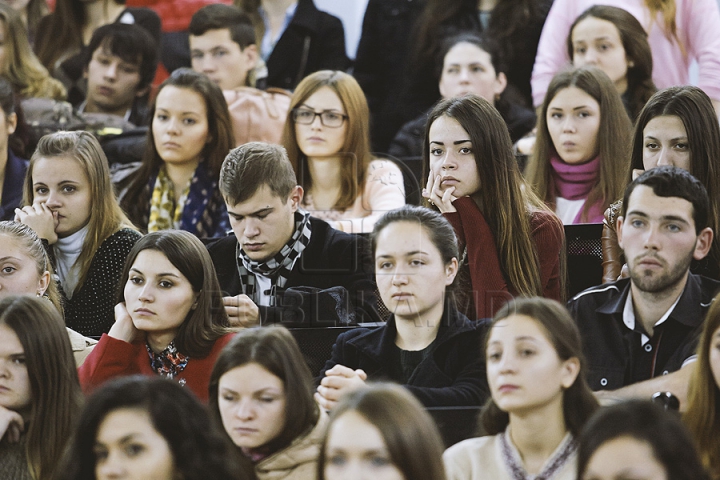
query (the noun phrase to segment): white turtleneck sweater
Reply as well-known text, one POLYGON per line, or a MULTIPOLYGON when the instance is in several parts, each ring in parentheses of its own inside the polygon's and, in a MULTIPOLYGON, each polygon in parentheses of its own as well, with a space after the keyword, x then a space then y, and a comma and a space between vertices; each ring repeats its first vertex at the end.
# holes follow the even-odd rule
POLYGON ((76 262, 82 250, 83 244, 88 231, 88 226, 85 226, 77 232, 64 238, 59 238, 53 246, 56 262, 56 271, 63 289, 68 299, 72 298, 74 292, 79 280, 79 266, 76 262))

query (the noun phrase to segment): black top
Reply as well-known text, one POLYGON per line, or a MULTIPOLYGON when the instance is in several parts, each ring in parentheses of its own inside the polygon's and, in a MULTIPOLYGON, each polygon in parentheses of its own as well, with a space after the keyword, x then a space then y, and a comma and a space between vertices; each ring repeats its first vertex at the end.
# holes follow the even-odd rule
POLYGON ((3 182, 2 197, 0 201, 0 220, 13 220, 15 216, 15 209, 20 207, 22 200, 24 179, 28 166, 28 161, 17 157, 10 148, 7 148, 8 156, 5 171, 5 177, 3 182))
POLYGON ((657 376, 679 370, 687 359, 694 355, 707 311, 720 286, 720 282, 701 276, 690 274, 685 288, 676 306, 665 321, 654 328, 653 336, 643 346, 642 335, 646 333, 637 319, 632 330, 623 322, 623 312, 630 289, 630 278, 588 289, 575 296, 568 304, 568 308, 577 322, 582 336, 584 352, 589 368, 589 384, 592 390, 612 390, 657 376))
POLYGON ((294 16, 277 42, 267 61, 268 76, 267 86, 294 90, 298 83, 308 74, 321 70, 346 70, 351 64, 346 54, 343 24, 337 17, 317 9, 312 0, 299 0, 294 16))
MULTIPOLYGON (((118 285, 126 259, 132 248, 141 236, 137 231, 127 228, 123 228, 106 238, 96 252, 91 262, 85 281, 74 293, 72 299, 67 298, 58 280, 58 285, 63 303, 66 326, 85 336, 92 337, 98 337, 108 332, 115 320, 114 308, 118 301, 118 285)), ((52 249, 48 250, 54 263, 52 249)))
MULTIPOLYGON (((336 230, 322 220, 311 218, 311 239, 287 279, 285 290, 300 287, 312 287, 319 289, 343 288, 347 291, 358 321, 377 321, 374 283, 369 247, 364 238, 336 230)), ((208 249, 217 273, 220 285, 224 296, 235 296, 242 293, 242 287, 238 271, 238 259, 236 253, 238 243, 235 235, 229 235, 209 244, 208 249)), ((298 300, 297 295, 303 296, 301 290, 295 290, 295 296, 284 302, 284 297, 277 300, 277 307, 259 306, 262 324, 283 322, 285 317, 293 319, 292 324, 297 320, 297 315, 291 311, 299 309, 313 317, 317 317, 317 307, 322 308, 323 301, 314 295, 312 301, 298 300)), ((277 296, 283 296, 284 291, 280 290, 277 296)))
MULTIPOLYGON (((437 336, 405 385, 426 407, 455 406, 481 406, 488 396, 488 391, 482 342, 487 329, 485 322, 472 322, 454 308, 446 308, 437 336)), ((354 369, 363 369, 370 380, 399 380, 392 361, 396 350, 395 341, 397 334, 394 316, 391 316, 386 325, 375 329, 357 328, 341 334, 333 347, 332 358, 327 362, 316 383, 320 382, 326 371, 338 364, 354 369)))

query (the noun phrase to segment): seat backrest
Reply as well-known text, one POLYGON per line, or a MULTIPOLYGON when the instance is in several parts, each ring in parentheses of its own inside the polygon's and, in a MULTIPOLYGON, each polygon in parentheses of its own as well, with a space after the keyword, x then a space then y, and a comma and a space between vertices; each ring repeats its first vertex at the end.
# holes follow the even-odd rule
POLYGON ((303 355, 311 371, 314 378, 318 376, 325 364, 332 357, 332 348, 337 338, 341 334, 357 326, 349 326, 347 327, 293 328, 289 329, 298 344, 303 355))
POLYGON ((565 225, 568 284, 568 298, 572 298, 576 294, 585 289, 602 283, 602 242, 601 238, 603 223, 583 224, 565 225))

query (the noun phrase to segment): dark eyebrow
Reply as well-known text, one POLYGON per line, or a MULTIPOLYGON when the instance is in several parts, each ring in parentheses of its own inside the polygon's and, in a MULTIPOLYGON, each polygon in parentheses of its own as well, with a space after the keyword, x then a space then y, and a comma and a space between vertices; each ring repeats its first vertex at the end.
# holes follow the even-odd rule
POLYGON ((228 214, 232 216, 237 219, 241 219, 247 216, 255 217, 270 213, 274 211, 274 207, 268 206, 261 209, 246 215, 243 215, 228 211, 228 214))
MULTIPOLYGON (((179 276, 174 273, 168 272, 161 272, 163 273, 159 273, 155 276, 160 277, 171 277, 180 278, 179 276)), ((144 275, 145 275, 143 272, 138 269, 134 267, 131 267, 130 271, 133 271, 139 274, 144 275)))
MULTIPOLYGON (((472 143, 471 140, 467 139, 468 140, 458 140, 453 142, 453 145, 458 145, 464 143, 472 143)), ((430 143, 433 144, 444 145, 444 143, 439 141, 434 140, 430 140, 429 144, 430 143)))
MULTIPOLYGON (((672 221, 681 223, 689 225, 688 221, 682 217, 675 215, 663 215, 659 218, 664 221, 672 221)), ((632 215, 638 217, 649 218, 649 215, 643 212, 635 210, 630 210, 632 211, 627 212, 626 216, 628 217, 632 215)))
MULTIPOLYGON (((670 141, 687 140, 687 135, 683 136, 682 136, 671 138, 670 141)), ((658 140, 658 138, 652 135, 646 135, 643 137, 647 139, 658 140)))

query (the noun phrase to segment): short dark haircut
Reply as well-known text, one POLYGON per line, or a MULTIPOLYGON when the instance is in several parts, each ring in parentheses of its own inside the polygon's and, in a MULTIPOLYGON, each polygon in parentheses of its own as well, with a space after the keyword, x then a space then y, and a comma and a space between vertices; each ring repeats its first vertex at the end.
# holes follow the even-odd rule
POLYGON ((622 216, 625 217, 629 208, 629 198, 636 187, 642 185, 652 188, 654 195, 665 198, 676 197, 686 200, 693 205, 693 217, 696 233, 700 233, 703 229, 709 226, 709 218, 708 214, 710 206, 707 191, 701 182, 684 169, 673 166, 660 166, 645 172, 627 186, 624 194, 622 210, 622 216))
POLYGON ((296 176, 288 157, 285 149, 279 145, 260 142, 249 142, 230 151, 223 163, 220 172, 219 189, 226 202, 231 205, 236 205, 249 199, 264 185, 268 186, 273 194, 284 200, 288 198, 293 189, 297 185, 296 176))
POLYGON ((129 63, 140 66, 140 82, 137 89, 141 90, 149 86, 154 78, 158 61, 158 44, 146 29, 134 24, 113 23, 97 28, 93 34, 86 52, 84 67, 87 68, 95 51, 101 48, 129 63))
POLYGON ((578 461, 578 478, 582 478, 593 454, 607 442, 622 437, 629 437, 650 445, 654 459, 664 466, 666 478, 673 480, 703 480, 708 478, 698 458, 693 440, 678 417, 674 413, 665 411, 660 407, 647 401, 633 400, 599 410, 587 423, 579 438, 578 461))
POLYGON ((243 50, 248 46, 257 44, 255 30, 252 21, 248 15, 238 8, 234 6, 218 3, 214 3, 201 8, 193 15, 188 28, 190 35, 197 36, 204 35, 208 30, 223 29, 228 29, 232 40, 239 45, 240 49, 243 50))
POLYGON ((207 411, 192 393, 172 380, 160 377, 131 376, 111 381, 96 391, 88 400, 83 411, 59 478, 78 480, 95 478, 96 457, 93 450, 100 425, 109 414, 120 409, 138 409, 147 413, 154 429, 163 437, 172 453, 176 471, 186 480, 198 480, 206 478, 226 480, 247 478, 233 460, 232 447, 221 432, 215 427, 207 411))
POLYGON ((313 397, 314 391, 311 372, 292 334, 284 327, 277 325, 258 327, 241 330, 223 349, 217 359, 210 377, 209 386, 209 410, 218 423, 222 424, 218 403, 220 378, 230 370, 252 363, 258 364, 282 381, 286 399, 284 426, 281 433, 261 448, 276 452, 286 447, 296 439, 311 429, 317 423, 320 413, 319 408, 313 397))

